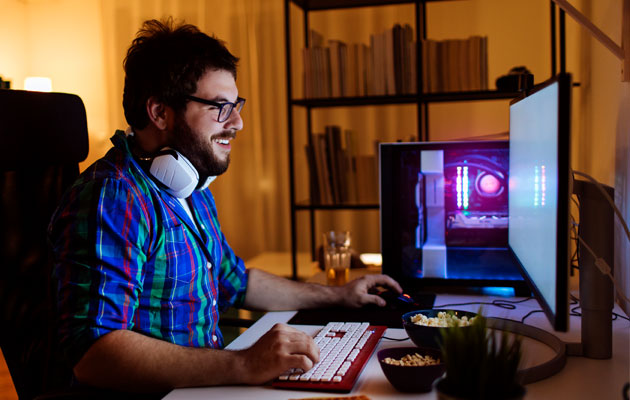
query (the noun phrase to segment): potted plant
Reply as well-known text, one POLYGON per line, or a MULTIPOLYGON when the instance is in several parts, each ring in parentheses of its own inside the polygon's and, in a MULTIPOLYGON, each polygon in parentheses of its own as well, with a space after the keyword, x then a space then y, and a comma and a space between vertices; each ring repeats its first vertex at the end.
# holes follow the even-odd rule
POLYGON ((446 365, 446 371, 445 376, 436 381, 436 389, 438 393, 438 399, 444 400, 465 399, 523 399, 525 392, 525 387, 519 383, 517 373, 522 354, 521 347, 522 341, 519 336, 509 334, 505 330, 499 335, 487 328, 486 319, 479 315, 473 324, 465 329, 458 326, 450 327, 442 331, 442 341, 441 345, 442 357, 446 365))

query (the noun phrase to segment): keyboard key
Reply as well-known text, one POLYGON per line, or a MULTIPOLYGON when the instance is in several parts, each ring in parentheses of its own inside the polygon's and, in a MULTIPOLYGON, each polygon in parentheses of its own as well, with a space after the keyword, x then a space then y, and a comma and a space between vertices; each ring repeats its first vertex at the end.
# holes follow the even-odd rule
POLYGON ((326 390, 345 392, 351 391, 362 369, 369 359, 385 330, 385 327, 371 327, 369 323, 347 322, 331 322, 324 327, 314 336, 314 340, 320 350, 320 361, 314 365, 310 371, 304 372, 302 370, 288 371, 272 383, 273 386, 297 389, 326 390))

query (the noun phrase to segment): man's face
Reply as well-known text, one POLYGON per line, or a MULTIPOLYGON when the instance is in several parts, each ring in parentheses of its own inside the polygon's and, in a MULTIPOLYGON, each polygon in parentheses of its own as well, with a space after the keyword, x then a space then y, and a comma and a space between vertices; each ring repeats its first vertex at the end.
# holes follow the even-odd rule
MULTIPOLYGON (((222 123, 218 123, 219 108, 190 100, 184 110, 176 114, 172 136, 172 146, 190 160, 199 173, 200 177, 200 182, 204 182, 207 177, 219 175, 226 171, 230 160, 231 142, 236 136, 236 131, 241 130, 244 124, 238 111, 234 109, 228 119, 222 123)), ((230 72, 223 70, 208 70, 197 83, 197 90, 192 96, 221 103, 227 101, 235 103, 238 96, 238 91, 234 78, 230 72)))

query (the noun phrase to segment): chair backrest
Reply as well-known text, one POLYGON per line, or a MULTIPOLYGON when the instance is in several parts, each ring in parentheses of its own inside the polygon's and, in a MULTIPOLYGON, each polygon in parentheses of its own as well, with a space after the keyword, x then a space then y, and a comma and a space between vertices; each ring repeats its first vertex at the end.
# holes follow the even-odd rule
POLYGON ((0 145, 2 149, 0 157, 0 188, 1 192, 0 215, 0 300, 0 345, 20 399, 30 399, 44 392, 60 389, 69 382, 71 369, 58 358, 56 342, 56 283, 53 278, 51 258, 46 233, 50 218, 62 195, 79 174, 78 163, 88 156, 88 135, 85 109, 80 97, 71 94, 30 92, 15 90, 0 90, 0 145))

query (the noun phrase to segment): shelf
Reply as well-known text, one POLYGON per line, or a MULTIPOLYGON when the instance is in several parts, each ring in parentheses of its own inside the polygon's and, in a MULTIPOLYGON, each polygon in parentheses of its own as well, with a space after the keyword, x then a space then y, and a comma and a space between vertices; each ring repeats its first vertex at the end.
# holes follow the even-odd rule
POLYGON ((521 92, 507 92, 492 90, 484 91, 472 91, 460 92, 438 93, 428 93, 420 95, 410 94, 406 95, 384 96, 341 97, 329 98, 295 99, 291 100, 292 105, 316 108, 348 106, 364 106, 394 104, 413 104, 425 102, 443 102, 466 101, 491 100, 502 99, 511 99, 519 96, 521 92))
POLYGON ((462 92, 440 93, 427 93, 420 96, 420 101, 431 102, 443 102, 466 101, 486 100, 507 99, 511 99, 520 96, 521 92, 508 92, 493 90, 486 90, 484 91, 472 91, 462 92))
POLYGON ((380 208, 379 204, 373 204, 369 203, 359 204, 356 203, 352 204, 312 204, 305 202, 302 202, 295 204, 295 210, 340 210, 344 209, 349 210, 362 209, 360 210, 371 209, 378 209, 380 208))
POLYGON ((396 104, 416 104, 419 98, 415 95, 383 96, 373 96, 351 97, 321 98, 297 99, 292 100, 291 104, 300 106, 313 107, 328 107, 351 106, 364 106, 373 105, 396 104))
MULTIPOLYGON (((291 2, 306 11, 330 10, 335 9, 364 7, 375 6, 398 5, 401 4, 415 4, 417 0, 291 0, 291 2)), ((421 2, 428 2, 449 1, 451 0, 418 0, 421 2)))

